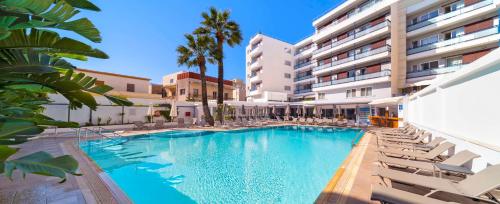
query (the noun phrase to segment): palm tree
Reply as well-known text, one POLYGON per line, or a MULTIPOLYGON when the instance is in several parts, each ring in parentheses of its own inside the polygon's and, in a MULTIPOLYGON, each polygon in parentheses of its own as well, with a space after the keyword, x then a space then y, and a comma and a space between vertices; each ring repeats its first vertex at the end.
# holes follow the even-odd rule
POLYGON ((187 40, 187 46, 181 45, 177 48, 178 56, 178 61, 177 59, 179 65, 185 65, 188 67, 192 67, 197 66, 199 67, 202 89, 202 104, 205 118, 208 123, 212 126, 214 125, 214 121, 209 109, 208 105, 208 101, 206 79, 206 74, 205 76, 206 68, 206 61, 213 62, 213 58, 210 57, 210 53, 213 48, 213 40, 209 37, 205 35, 198 35, 194 36, 190 34, 186 34, 185 37, 187 40))
POLYGON ((223 60, 224 56, 223 49, 225 43, 232 47, 241 43, 242 39, 241 30, 240 32, 239 25, 234 21, 230 20, 230 13, 228 10, 222 11, 218 11, 216 8, 212 7, 209 9, 209 13, 204 12, 202 13, 203 21, 201 22, 202 26, 195 31, 196 34, 201 34, 208 35, 215 39, 216 43, 216 48, 213 53, 213 57, 217 63, 218 67, 218 84, 217 107, 218 105, 217 113, 217 117, 222 123, 223 121, 222 112, 224 96, 224 69, 223 60))

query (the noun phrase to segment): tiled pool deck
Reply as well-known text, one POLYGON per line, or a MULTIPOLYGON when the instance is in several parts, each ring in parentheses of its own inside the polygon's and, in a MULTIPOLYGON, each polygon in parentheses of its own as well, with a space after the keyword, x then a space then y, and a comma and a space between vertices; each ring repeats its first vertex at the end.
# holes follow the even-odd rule
MULTIPOLYGON (((68 180, 64 183, 60 184, 58 178, 45 177, 34 175, 28 175, 24 180, 20 174, 16 173, 12 182, 4 177, 0 177, 0 203, 96 203, 127 203, 131 202, 118 190, 118 192, 104 182, 106 178, 102 176, 101 171, 97 166, 72 144, 76 143, 77 138, 68 138, 63 136, 55 138, 39 138, 21 145, 22 149, 16 156, 19 157, 26 154, 38 151, 46 151, 54 155, 70 154, 75 156, 80 165, 80 172, 84 175, 79 177, 69 175, 68 180)), ((373 203, 370 199, 371 187, 369 185, 375 182, 371 175, 373 164, 376 158, 375 151, 375 142, 372 135, 367 133, 353 150, 344 163, 341 169, 332 179, 321 195, 317 199, 316 203, 373 203)), ((151 132, 152 131, 134 131, 121 134, 126 136, 151 132)), ((218 130, 216 129, 210 128, 210 130, 218 130)))

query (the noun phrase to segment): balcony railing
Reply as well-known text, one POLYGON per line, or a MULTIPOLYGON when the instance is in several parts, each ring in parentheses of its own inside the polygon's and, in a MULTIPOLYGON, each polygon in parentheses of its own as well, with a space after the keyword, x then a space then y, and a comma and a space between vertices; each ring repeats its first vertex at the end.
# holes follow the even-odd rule
POLYGON ((300 81, 308 79, 314 78, 314 75, 310 74, 311 75, 302 76, 294 78, 294 82, 300 81))
POLYGON ((348 18, 342 20, 338 20, 333 22, 329 25, 324 27, 319 30, 317 30, 317 33, 319 33, 327 29, 328 28, 338 24, 344 21, 354 17, 355 16, 360 15, 358 14, 372 7, 380 2, 385 1, 383 0, 374 0, 369 3, 362 6, 364 7, 359 7, 355 9, 354 10, 349 16, 348 18))
POLYGON ((390 70, 384 70, 384 71, 368 74, 362 75, 341 79, 333 80, 325 82, 317 83, 312 85, 313 88, 317 88, 334 85, 352 82, 356 81, 360 81, 370 79, 382 77, 386 76, 390 76, 391 72, 390 70))
POLYGON ((294 53, 295 56, 300 54, 310 49, 312 49, 313 46, 311 44, 310 46, 302 48, 298 50, 294 53))
POLYGON ((294 68, 297 69, 307 66, 312 64, 312 62, 310 61, 308 62, 306 62, 294 65, 294 68))
POLYGON ((464 66, 462 65, 457 65, 453 66, 439 68, 431 69, 419 71, 407 73, 406 78, 415 78, 419 77, 435 75, 447 73, 452 72, 454 72, 462 68, 464 66))
POLYGON ((312 89, 301 89, 300 90, 296 90, 295 89, 294 94, 300 94, 312 92, 312 89))
POLYGON ((442 41, 413 48, 409 49, 407 53, 409 55, 431 50, 456 44, 485 37, 497 34, 499 33, 498 28, 499 27, 495 26, 494 27, 480 31, 479 31, 465 35, 447 40, 442 41))
POLYGON ((352 61, 364 58, 370 56, 382 53, 388 51, 390 52, 390 46, 386 45, 386 46, 360 53, 348 57, 340 60, 333 61, 333 62, 321 65, 314 68, 313 71, 317 71, 328 68, 338 65, 346 63, 352 61))
POLYGON ((493 4, 493 0, 484 0, 468 6, 462 8, 446 14, 439 15, 433 18, 417 22, 415 24, 411 24, 407 26, 407 30, 408 32, 416 30, 441 21, 446 20, 459 15, 470 12, 483 7, 493 4))
POLYGON ((390 25, 389 21, 385 21, 383 22, 378 24, 374 26, 361 31, 357 32, 352 35, 347 37, 347 38, 334 42, 333 42, 329 45, 322 47, 318 49, 313 52, 315 54, 325 51, 337 46, 361 37, 373 32, 379 30, 388 26, 389 25, 390 25))

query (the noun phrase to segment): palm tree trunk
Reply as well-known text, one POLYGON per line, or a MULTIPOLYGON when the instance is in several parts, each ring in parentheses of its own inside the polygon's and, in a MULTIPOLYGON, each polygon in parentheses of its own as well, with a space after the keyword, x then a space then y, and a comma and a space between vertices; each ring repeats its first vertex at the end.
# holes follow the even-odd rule
POLYGON ((205 76, 206 66, 204 60, 203 61, 203 62, 199 64, 200 70, 200 74, 202 90, 202 101, 203 111, 205 116, 205 120, 207 121, 210 126, 214 126, 214 121, 212 116, 211 115, 210 110, 208 104, 207 88, 206 81, 206 74, 205 76))
POLYGON ((217 119, 218 117, 222 125, 223 121, 223 112, 224 92, 224 75, 223 54, 223 46, 224 40, 219 37, 217 39, 217 47, 219 54, 217 57, 218 65, 218 84, 217 107, 218 111, 217 112, 217 119))

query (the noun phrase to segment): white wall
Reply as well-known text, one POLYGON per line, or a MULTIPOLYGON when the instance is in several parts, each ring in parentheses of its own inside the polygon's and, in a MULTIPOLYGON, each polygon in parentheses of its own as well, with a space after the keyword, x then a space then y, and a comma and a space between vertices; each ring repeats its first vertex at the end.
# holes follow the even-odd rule
MULTIPOLYGON (((101 96, 96 96, 94 97, 99 105, 96 110, 91 112, 89 108, 85 106, 79 109, 73 110, 68 110, 68 101, 63 96, 52 94, 49 96, 53 103, 45 106, 44 114, 56 120, 64 121, 68 121, 68 113, 69 115, 69 120, 84 125, 90 121, 90 117, 92 117, 92 123, 97 124, 99 118, 101 118, 101 124, 106 124, 106 121, 111 118, 110 124, 122 124, 122 106, 110 106, 113 104, 108 100, 101 96)), ((123 123, 131 123, 135 121, 141 121, 145 122, 148 120, 144 117, 150 115, 149 106, 166 103, 167 101, 156 99, 127 98, 134 103, 134 106, 127 107, 123 107, 123 123)), ((165 107, 153 107, 153 112, 156 110, 165 110, 165 107)), ((163 117, 158 117, 154 120, 163 120, 163 117)))
POLYGON ((473 169, 477 171, 483 168, 488 164, 500 164, 500 109, 498 106, 500 103, 500 94, 497 89, 500 85, 500 49, 496 49, 485 56, 466 66, 462 69, 446 77, 435 82, 430 86, 416 93, 410 97, 405 105, 408 109, 404 120, 433 132, 435 136, 444 136, 450 141, 456 144, 456 151, 467 149, 481 155, 481 159, 476 159, 473 169))
POLYGON ((127 84, 134 84, 135 88, 134 92, 141 93, 149 93, 149 79, 142 79, 131 77, 117 76, 113 75, 90 72, 83 70, 76 70, 76 72, 81 72, 88 76, 93 77, 98 79, 96 80, 104 81, 105 84, 112 87, 114 91, 127 91, 127 84))

